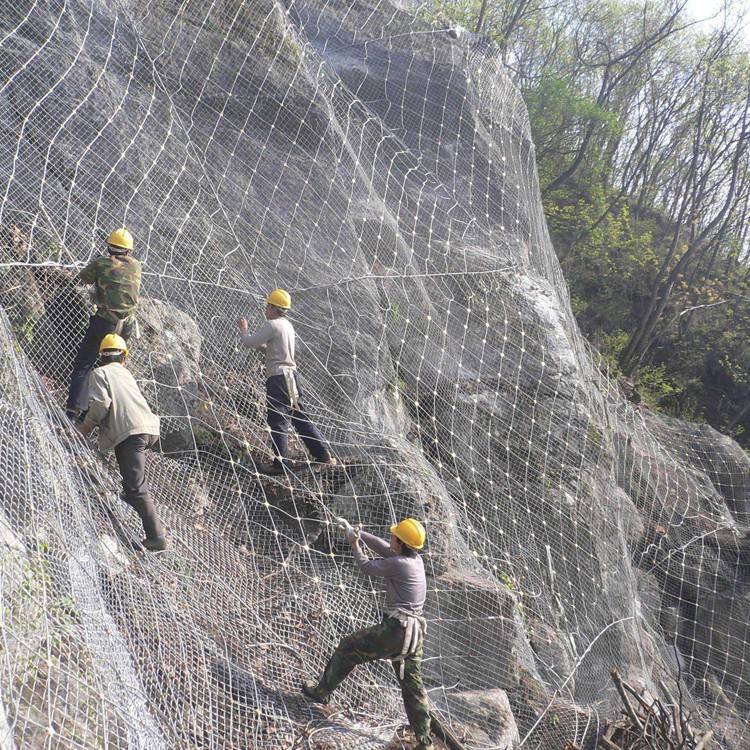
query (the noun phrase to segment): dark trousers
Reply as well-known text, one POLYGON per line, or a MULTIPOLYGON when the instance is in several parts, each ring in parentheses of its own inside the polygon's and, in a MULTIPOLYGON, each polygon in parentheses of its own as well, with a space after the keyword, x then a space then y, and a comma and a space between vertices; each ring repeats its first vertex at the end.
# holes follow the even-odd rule
POLYGON ((267 398, 267 422, 271 431, 271 436, 277 458, 286 458, 288 454, 288 432, 290 423, 302 439, 307 449, 316 460, 327 461, 330 454, 321 433, 311 422, 302 409, 301 402, 301 391, 297 381, 297 388, 300 393, 299 410, 291 407, 284 376, 278 375, 268 378, 266 382, 267 398))
MULTIPOLYGON (((386 615, 380 623, 356 632, 342 639, 329 661, 319 682, 318 689, 326 696, 330 695, 357 665, 380 659, 394 658, 400 654, 404 639, 404 629, 398 620, 386 615)), ((423 655, 423 649, 421 643, 417 650, 404 660, 404 678, 400 681, 403 703, 411 726, 419 743, 431 745, 431 721, 429 704, 421 674, 421 663, 423 655)), ((394 662, 394 670, 399 679, 399 668, 394 662)))
MULTIPOLYGON (((105 335, 116 330, 116 324, 96 314, 90 317, 88 327, 80 344, 74 361, 66 406, 67 410, 82 412, 88 408, 88 377, 98 358, 100 344, 105 335)), ((121 335, 126 342, 130 335, 132 326, 127 324, 123 327, 121 335)))
POLYGON ((115 448, 115 453, 122 478, 123 493, 122 498, 139 514, 147 538, 152 539, 164 536, 164 531, 150 496, 145 474, 145 450, 154 445, 158 438, 152 435, 139 434, 130 436, 118 444, 115 448))

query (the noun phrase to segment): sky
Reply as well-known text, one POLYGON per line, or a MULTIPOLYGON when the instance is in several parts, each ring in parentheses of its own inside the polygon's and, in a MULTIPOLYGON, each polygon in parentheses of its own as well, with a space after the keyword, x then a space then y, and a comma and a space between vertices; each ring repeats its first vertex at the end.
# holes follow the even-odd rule
MULTIPOLYGON (((690 14, 697 20, 702 20, 707 28, 721 24, 722 18, 720 11, 724 4, 722 0, 688 0, 687 4, 687 8, 690 14), (715 15, 715 18, 710 18, 715 15)), ((750 0, 744 0, 747 8, 747 18, 744 25, 745 37, 750 43, 750 0)))

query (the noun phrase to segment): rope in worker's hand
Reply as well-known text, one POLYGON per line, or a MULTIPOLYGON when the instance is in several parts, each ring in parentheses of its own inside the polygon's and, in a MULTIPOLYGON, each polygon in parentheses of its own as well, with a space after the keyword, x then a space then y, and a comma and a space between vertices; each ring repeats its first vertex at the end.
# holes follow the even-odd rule
POLYGON ((348 542, 352 543, 359 540, 361 527, 353 527, 348 520, 342 517, 339 517, 335 519, 337 527, 342 530, 345 534, 348 542))

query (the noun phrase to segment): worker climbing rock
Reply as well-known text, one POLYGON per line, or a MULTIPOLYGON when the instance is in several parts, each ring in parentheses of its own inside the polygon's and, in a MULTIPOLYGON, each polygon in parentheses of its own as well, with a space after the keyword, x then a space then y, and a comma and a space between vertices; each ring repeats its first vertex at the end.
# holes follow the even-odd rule
POLYGON ((133 237, 126 228, 122 227, 111 232, 107 239, 108 255, 95 258, 80 272, 79 277, 86 285, 93 285, 91 296, 97 310, 90 317, 87 330, 79 346, 74 360, 66 408, 67 417, 75 421, 81 417, 87 401, 86 386, 89 375, 97 360, 100 343, 107 333, 116 333, 127 341, 133 328, 141 281, 141 264, 130 255, 133 248, 133 237))
POLYGON ((101 365, 91 373, 89 385, 89 398, 85 420, 77 427, 82 434, 89 435, 95 427, 99 427, 98 445, 103 452, 114 450, 122 478, 123 498, 140 516, 146 537, 139 545, 150 551, 161 551, 167 549, 168 543, 150 495, 145 473, 145 451, 157 442, 160 430, 159 417, 152 413, 133 376, 124 364, 129 351, 124 339, 117 334, 112 333, 104 335, 99 348, 101 365))
POLYGON ((270 429, 275 456, 272 462, 258 465, 259 471, 266 474, 281 474, 288 463, 288 434, 290 423, 302 439, 315 465, 332 465, 336 463, 318 429, 312 423, 303 410, 295 360, 295 330, 287 315, 291 307, 291 297, 284 289, 276 289, 268 295, 265 308, 266 322, 253 334, 248 334, 248 321, 243 317, 237 323, 244 346, 256 349, 265 348, 267 411, 267 422, 270 429))
POLYGON ((386 587, 385 613, 381 623, 358 631, 342 639, 327 664, 319 681, 305 681, 302 686, 303 693, 316 702, 327 703, 331 694, 356 665, 380 659, 391 660, 401 686, 402 696, 408 719, 416 737, 418 750, 432 747, 430 710, 421 675, 424 635, 426 624, 422 614, 426 591, 426 582, 423 562, 418 552, 425 544, 425 530, 420 522, 412 518, 407 518, 390 528, 392 536, 389 542, 352 526, 344 519, 338 519, 339 526, 344 530, 353 548, 356 562, 360 570, 369 575, 384 578, 386 587), (383 557, 370 560, 361 547, 362 541, 370 550, 383 557))

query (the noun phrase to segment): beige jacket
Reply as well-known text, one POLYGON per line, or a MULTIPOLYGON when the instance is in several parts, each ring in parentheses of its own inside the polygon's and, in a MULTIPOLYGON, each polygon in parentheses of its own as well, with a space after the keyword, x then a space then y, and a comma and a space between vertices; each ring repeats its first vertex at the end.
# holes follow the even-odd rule
POLYGON ((99 447, 105 453, 127 438, 135 434, 159 435, 159 417, 153 414, 141 392, 133 376, 126 367, 118 363, 113 363, 96 368, 91 374, 89 380, 89 401, 85 424, 99 427, 99 447))

